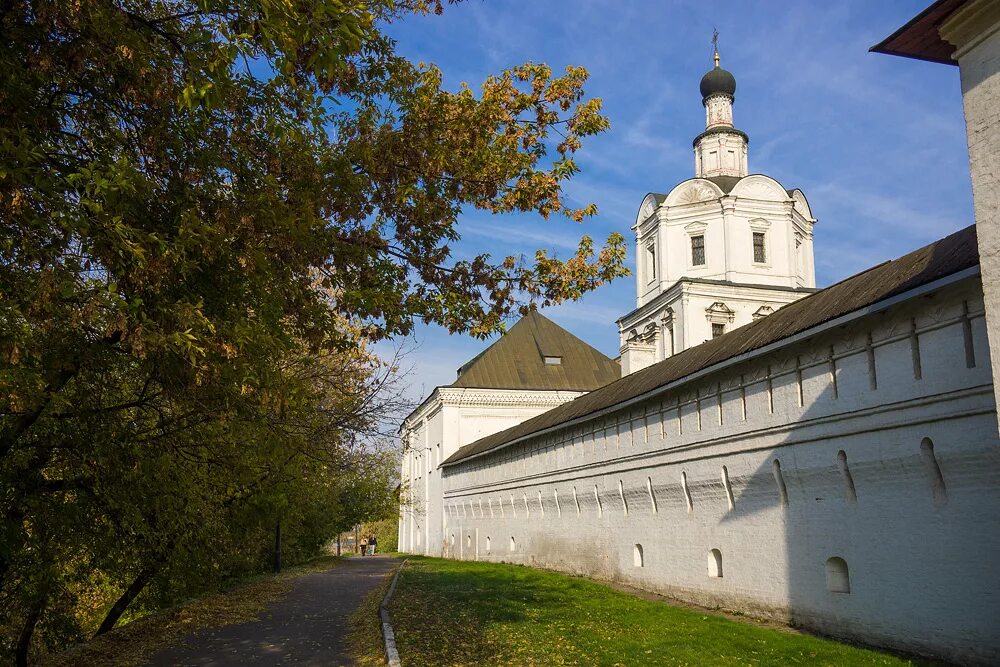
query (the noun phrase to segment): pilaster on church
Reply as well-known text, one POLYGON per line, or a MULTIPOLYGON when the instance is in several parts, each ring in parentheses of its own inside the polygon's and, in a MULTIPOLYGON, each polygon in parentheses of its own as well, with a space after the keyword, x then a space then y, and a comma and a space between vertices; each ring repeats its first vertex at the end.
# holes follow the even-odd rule
POLYGON ((754 321, 811 292, 815 287, 812 229, 815 221, 802 190, 788 189, 770 176, 748 173, 748 135, 734 125, 735 75, 722 67, 717 49, 712 69, 701 80, 700 89, 706 122, 705 130, 693 140, 695 162, 694 177, 679 184, 666 194, 650 193, 642 202, 633 230, 636 235, 636 309, 618 320, 623 374, 634 372, 693 346, 754 321))

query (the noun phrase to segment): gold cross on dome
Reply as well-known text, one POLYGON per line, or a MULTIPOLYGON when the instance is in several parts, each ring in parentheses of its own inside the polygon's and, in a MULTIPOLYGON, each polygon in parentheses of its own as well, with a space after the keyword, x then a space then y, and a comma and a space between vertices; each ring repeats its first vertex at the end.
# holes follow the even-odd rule
POLYGON ((714 57, 714 62, 716 67, 719 67, 720 61, 718 50, 718 40, 719 34, 717 29, 713 28, 713 34, 712 38, 714 57))

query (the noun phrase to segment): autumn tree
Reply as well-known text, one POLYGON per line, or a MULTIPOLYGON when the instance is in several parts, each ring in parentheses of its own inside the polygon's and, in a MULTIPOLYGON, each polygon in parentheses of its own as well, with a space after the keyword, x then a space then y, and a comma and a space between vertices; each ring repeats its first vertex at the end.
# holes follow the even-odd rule
POLYGON ((479 88, 444 89, 439 69, 399 57, 383 28, 415 12, 441 11, 440 3, 417 0, 14 0, 0 6, 0 555, 0 597, 5 648, 26 663, 39 626, 52 647, 76 637, 88 624, 78 618, 89 603, 105 621, 117 611, 93 591, 106 590, 127 609, 141 593, 155 601, 184 589, 185 573, 232 568, 246 540, 288 506, 304 527, 309 503, 336 496, 366 459, 355 446, 378 410, 354 397, 378 395, 382 373, 354 354, 372 341, 407 333, 420 320, 482 337, 499 330, 512 311, 572 299, 625 272, 623 239, 615 234, 598 250, 586 235, 568 258, 453 258, 460 213, 470 207, 497 213, 534 210, 542 218, 581 222, 597 208, 567 204, 562 187, 578 171, 573 156, 584 139, 607 128, 598 100, 584 98, 585 70, 570 67, 558 76, 542 64, 525 64, 491 76, 479 88))

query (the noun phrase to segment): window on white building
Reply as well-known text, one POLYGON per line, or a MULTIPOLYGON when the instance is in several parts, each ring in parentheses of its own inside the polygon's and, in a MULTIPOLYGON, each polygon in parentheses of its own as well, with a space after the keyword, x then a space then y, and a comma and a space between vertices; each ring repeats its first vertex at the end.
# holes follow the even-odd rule
POLYGON ((762 264, 766 262, 765 232, 753 232, 752 236, 753 242, 753 262, 762 264))
POLYGON ((725 324, 721 323, 712 323, 712 337, 716 338, 723 335, 725 332, 725 324))
POLYGON ((655 243, 651 243, 646 246, 646 273, 647 283, 653 283, 656 278, 656 260, 655 243))
POLYGON ((696 235, 691 237, 692 259, 692 265, 698 266, 706 264, 705 245, 705 240, 704 235, 696 235))

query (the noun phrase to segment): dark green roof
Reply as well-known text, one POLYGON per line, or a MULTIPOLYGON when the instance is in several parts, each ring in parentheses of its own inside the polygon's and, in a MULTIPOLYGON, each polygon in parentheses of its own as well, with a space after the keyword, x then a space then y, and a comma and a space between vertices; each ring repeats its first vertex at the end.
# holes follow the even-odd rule
POLYGON ((620 367, 616 362, 537 312, 531 312, 518 321, 510 330, 480 354, 459 369, 459 376, 451 387, 539 390, 560 390, 591 391, 620 378, 620 367), (545 357, 557 357, 561 361, 557 364, 546 364, 545 357))
POLYGON ((447 466, 539 433, 637 399, 667 385, 674 384, 696 373, 733 358, 765 347, 834 319, 979 264, 976 229, 973 225, 895 260, 883 263, 783 307, 772 314, 723 335, 687 349, 664 360, 514 426, 461 447, 443 463, 447 466))

